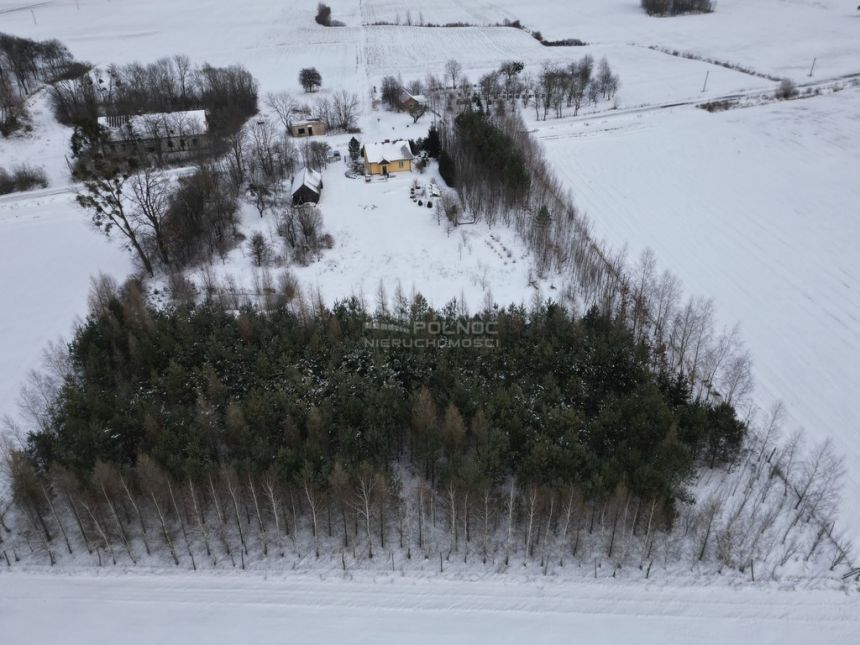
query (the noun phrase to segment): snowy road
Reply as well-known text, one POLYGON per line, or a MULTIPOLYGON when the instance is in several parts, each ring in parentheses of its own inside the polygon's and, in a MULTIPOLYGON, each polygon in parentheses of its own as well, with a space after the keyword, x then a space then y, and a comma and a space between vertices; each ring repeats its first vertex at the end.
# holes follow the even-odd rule
POLYGON ((678 588, 631 586, 621 583, 541 584, 498 580, 475 582, 398 578, 361 582, 299 578, 264 579, 250 576, 130 575, 92 577, 0 574, 0 630, 6 643, 85 645, 140 643, 345 643, 476 644, 589 642, 594 643, 780 643, 851 643, 860 630, 860 596, 832 592, 715 588, 678 588))

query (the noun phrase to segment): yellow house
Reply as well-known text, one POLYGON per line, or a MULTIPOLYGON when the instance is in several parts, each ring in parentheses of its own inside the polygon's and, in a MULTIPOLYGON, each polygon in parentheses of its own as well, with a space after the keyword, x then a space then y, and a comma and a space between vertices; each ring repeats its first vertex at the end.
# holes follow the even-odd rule
POLYGON ((411 172, 413 157, 409 143, 404 140, 397 140, 365 145, 363 151, 365 174, 370 175, 386 175, 396 172, 411 172))

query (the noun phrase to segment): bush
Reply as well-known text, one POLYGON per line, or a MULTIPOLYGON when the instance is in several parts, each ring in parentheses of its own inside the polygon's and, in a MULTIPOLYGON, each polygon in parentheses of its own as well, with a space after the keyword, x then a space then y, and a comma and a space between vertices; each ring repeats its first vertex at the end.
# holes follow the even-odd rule
POLYGON ((48 181, 44 169, 23 165, 12 168, 11 173, 0 167, 0 195, 31 190, 37 188, 43 188, 48 186, 48 181))
POLYGON ((323 3, 319 3, 315 20, 319 24, 325 26, 331 26, 332 23, 331 18, 332 11, 330 7, 323 3))
POLYGON ((780 82, 775 93, 775 98, 782 100, 786 100, 794 97, 799 93, 795 84, 790 78, 783 78, 780 82))
POLYGON ((641 6, 648 15, 671 16, 682 14, 695 13, 711 13, 714 9, 714 4, 712 0, 641 0, 641 6))
POLYGON ((289 303, 295 298, 299 291, 299 282, 293 273, 285 269, 278 277, 278 293, 285 303, 289 303))
POLYGON ((453 159, 450 156, 446 151, 442 150, 439 154, 439 174, 449 187, 456 187, 456 171, 453 159))

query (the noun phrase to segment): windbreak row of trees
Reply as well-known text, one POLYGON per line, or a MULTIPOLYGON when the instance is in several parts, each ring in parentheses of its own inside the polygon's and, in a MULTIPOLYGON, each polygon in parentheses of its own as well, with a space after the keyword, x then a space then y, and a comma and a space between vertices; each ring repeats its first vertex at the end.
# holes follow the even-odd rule
POLYGON ((134 63, 122 66, 112 65, 105 71, 94 71, 55 84, 52 90, 52 102, 57 120, 63 124, 91 128, 99 116, 170 112, 195 109, 206 109, 211 129, 222 134, 235 131, 251 116, 257 112, 257 82, 243 66, 216 67, 206 64, 194 66, 187 56, 178 55, 171 58, 164 58, 150 64, 134 63))
POLYGON ((620 86, 620 78, 613 73, 606 57, 602 58, 595 69, 593 58, 587 54, 579 61, 563 66, 549 64, 545 65, 538 76, 533 104, 537 118, 545 121, 551 112, 558 118, 564 117, 566 109, 572 108, 574 116, 578 115, 583 106, 589 104, 596 106, 600 100, 613 100, 620 86))
POLYGON ((85 64, 77 63, 66 47, 57 40, 37 41, 0 32, 0 135, 7 135, 21 127, 26 119, 25 99, 43 84, 48 84, 85 73, 88 68, 85 64))

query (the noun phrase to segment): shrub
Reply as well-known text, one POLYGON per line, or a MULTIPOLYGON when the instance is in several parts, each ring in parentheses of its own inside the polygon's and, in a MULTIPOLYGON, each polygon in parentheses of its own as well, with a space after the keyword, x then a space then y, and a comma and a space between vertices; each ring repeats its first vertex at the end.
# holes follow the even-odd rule
POLYGON ((193 303, 197 293, 195 285, 188 279, 182 271, 171 271, 168 275, 168 291, 172 300, 178 303, 193 303))
POLYGON ((331 18, 332 11, 329 6, 321 2, 318 5, 315 20, 318 24, 325 26, 331 26, 332 23, 331 18))
POLYGON ((775 93, 775 98, 782 100, 786 100, 794 97, 799 93, 795 84, 790 78, 783 78, 780 82, 775 93))
POLYGON ((450 156, 446 151, 442 150, 439 155, 439 172, 442 178, 449 187, 456 187, 456 171, 453 159, 450 156))
POLYGON ((641 6, 648 15, 671 16, 682 14, 695 13, 711 13, 714 9, 714 4, 712 0, 641 0, 641 6))
POLYGON ((278 293, 287 304, 295 298, 299 291, 299 284, 297 279, 293 273, 285 269, 278 277, 278 293))
POLYGON ((48 183, 47 177, 43 169, 25 165, 21 165, 13 168, 10 172, 0 167, 0 194, 6 194, 31 190, 37 188, 42 188, 47 187, 48 183))
POLYGON ((730 109, 737 104, 737 100, 722 100, 707 102, 697 106, 711 113, 725 111, 730 109))

